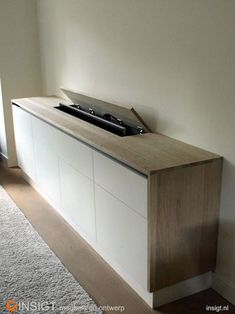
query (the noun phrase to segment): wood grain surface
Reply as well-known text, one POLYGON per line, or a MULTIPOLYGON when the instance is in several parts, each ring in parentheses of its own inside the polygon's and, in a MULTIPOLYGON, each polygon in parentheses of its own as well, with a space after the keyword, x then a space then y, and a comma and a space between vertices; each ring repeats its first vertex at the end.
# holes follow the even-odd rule
POLYGON ((222 159, 218 159, 207 163, 190 167, 182 167, 167 171, 163 171, 150 177, 149 180, 149 215, 148 219, 149 227, 148 235, 149 251, 149 282, 148 287, 151 292, 161 288, 172 285, 183 280, 205 273, 215 268, 217 244, 220 198, 221 181, 222 171, 222 159))
POLYGON ((16 99, 11 102, 18 105, 27 111, 46 122, 58 128, 66 133, 108 155, 145 175, 149 175, 160 170, 182 166, 200 163, 210 160, 220 158, 218 155, 157 133, 147 133, 140 135, 121 137, 106 131, 87 122, 64 113, 57 110, 53 107, 57 105, 64 99, 56 97, 37 97, 33 98, 16 99))
POLYGON ((67 88, 61 87, 61 89, 64 93, 72 102, 76 104, 80 104, 81 106, 85 106, 85 110, 86 109, 92 108, 93 110, 101 115, 103 115, 107 113, 111 114, 116 117, 121 119, 125 123, 135 126, 140 126, 147 132, 151 132, 150 128, 147 125, 135 110, 131 106, 125 107, 114 104, 98 99, 92 97, 73 90, 67 88))

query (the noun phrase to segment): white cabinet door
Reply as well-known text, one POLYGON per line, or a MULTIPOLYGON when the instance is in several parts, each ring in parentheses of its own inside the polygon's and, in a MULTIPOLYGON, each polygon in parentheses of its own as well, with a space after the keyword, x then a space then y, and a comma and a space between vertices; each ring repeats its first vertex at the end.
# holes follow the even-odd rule
POLYGON ((111 195, 99 186, 95 186, 95 192, 96 214, 97 219, 96 223, 97 229, 97 242, 121 267, 127 271, 134 280, 140 284, 143 288, 147 289, 147 221, 137 213, 135 212, 120 201, 111 195))
POLYGON ((60 173, 61 187, 62 209, 65 218, 76 227, 80 230, 85 232, 91 239, 96 239, 95 220, 94 193, 94 188, 93 181, 86 177, 81 174, 72 167, 60 160, 60 173))
POLYGON ((97 184, 101 186, 119 199, 123 201, 129 207, 136 211, 141 215, 146 218, 147 216, 147 178, 144 176, 111 159, 98 152, 94 151, 94 179, 97 184))
POLYGON ((65 161, 78 171, 93 180, 93 171, 92 150, 91 148, 52 126, 47 123, 40 120, 36 118, 33 118, 34 123, 40 131, 40 134, 38 131, 35 137, 35 141, 43 145, 61 159, 65 161))
POLYGON ((31 114, 28 113, 19 107, 15 106, 12 106, 13 110, 14 129, 16 146, 18 165, 27 175, 33 179, 35 178, 35 171, 34 150, 32 128, 31 114))
POLYGON ((32 117, 33 132, 35 152, 36 178, 36 182, 44 192, 54 204, 59 206, 60 202, 59 174, 59 162, 56 150, 56 144, 58 140, 56 131, 54 133, 54 128, 42 121, 34 117, 32 117))
POLYGON ((60 131, 57 132, 60 132, 60 140, 58 144, 58 154, 66 163, 70 165, 76 170, 82 174, 93 180, 93 169, 92 150, 91 148, 79 141, 64 133, 60 131))

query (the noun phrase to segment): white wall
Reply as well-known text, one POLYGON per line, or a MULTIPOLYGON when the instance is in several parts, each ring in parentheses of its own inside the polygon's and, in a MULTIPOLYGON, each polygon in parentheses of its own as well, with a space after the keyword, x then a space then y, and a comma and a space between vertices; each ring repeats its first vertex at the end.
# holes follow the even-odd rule
POLYGON ((15 163, 14 142, 12 123, 11 104, 10 100, 14 98, 32 96, 41 94, 41 84, 38 37, 37 28, 36 0, 0 0, 0 77, 2 84, 2 89, 3 105, 0 104, 0 142, 1 152, 5 155, 9 157, 9 164, 11 165, 15 163), (6 131, 5 133, 4 122, 6 126, 6 131))
POLYGON ((234 86, 235 72, 234 66, 235 56, 234 36, 235 32, 235 0, 146 0, 127 0, 123 1, 111 0, 39 0, 38 7, 44 92, 49 93, 59 93, 59 87, 63 85, 103 99, 122 104, 133 104, 146 120, 155 130, 184 141, 218 153, 225 157, 217 272, 228 282, 235 284, 235 103, 235 90, 234 86))
POLYGON ((5 157, 7 156, 7 146, 6 142, 5 127, 4 113, 3 104, 2 93, 1 82, 1 78, 0 81, 0 150, 1 154, 5 157))
POLYGON ((37 0, 41 54, 39 54, 36 8, 36 0, 0 0, 0 77, 2 85, 3 106, 0 95, 0 151, 9 156, 10 164, 14 163, 14 143, 10 102, 11 98, 32 96, 41 94, 40 65, 40 55, 43 76, 44 94, 59 94, 59 86, 63 85, 103 99, 121 104, 132 104, 143 116, 153 129, 184 141, 218 153, 225 157, 221 207, 221 214, 217 272, 230 287, 235 287, 235 106, 234 102, 235 96, 234 80, 235 76, 235 47, 234 43, 235 23, 235 0, 229 0, 41 0, 37 0), (6 135, 3 129, 6 123, 6 135))

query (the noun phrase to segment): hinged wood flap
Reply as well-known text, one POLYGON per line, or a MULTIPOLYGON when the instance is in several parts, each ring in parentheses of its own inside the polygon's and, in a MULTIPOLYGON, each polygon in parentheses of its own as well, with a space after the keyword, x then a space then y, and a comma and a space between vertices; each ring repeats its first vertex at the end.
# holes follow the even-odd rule
POLYGON ((146 133, 151 132, 151 130, 146 124, 140 116, 135 110, 134 108, 130 107, 129 108, 110 103, 85 95, 73 90, 66 88, 60 87, 61 91, 74 103, 82 106, 86 109, 92 108, 94 111, 100 115, 105 115, 103 114, 108 113, 122 120, 123 122, 132 126, 139 126, 143 128, 146 133))

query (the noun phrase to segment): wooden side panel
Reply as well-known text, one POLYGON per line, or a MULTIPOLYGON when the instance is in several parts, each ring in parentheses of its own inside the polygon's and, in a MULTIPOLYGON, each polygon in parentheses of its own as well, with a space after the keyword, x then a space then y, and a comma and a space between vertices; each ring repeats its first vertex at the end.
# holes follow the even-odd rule
POLYGON ((202 274, 215 268, 217 244, 218 226, 220 198, 222 166, 222 159, 218 159, 210 162, 194 166, 177 168, 172 170, 159 172, 149 178, 149 214, 148 218, 149 224, 148 242, 149 248, 148 262, 149 272, 149 280, 148 287, 151 292, 195 276, 202 274))

